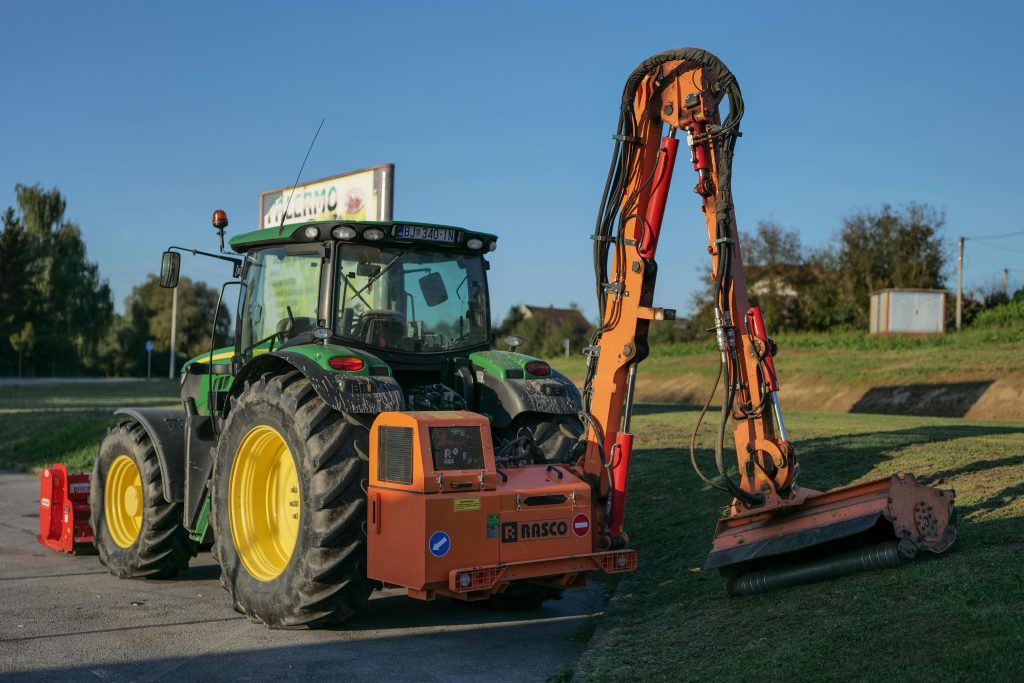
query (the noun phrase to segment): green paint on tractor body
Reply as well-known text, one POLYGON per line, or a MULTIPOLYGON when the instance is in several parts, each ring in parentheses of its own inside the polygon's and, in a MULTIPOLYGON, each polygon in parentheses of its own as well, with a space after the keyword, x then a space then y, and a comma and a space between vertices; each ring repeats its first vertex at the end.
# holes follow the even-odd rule
POLYGON ((525 379, 542 378, 546 376, 531 374, 526 367, 530 362, 544 362, 535 357, 515 352, 494 350, 473 353, 469 355, 469 360, 489 374, 501 379, 525 379))

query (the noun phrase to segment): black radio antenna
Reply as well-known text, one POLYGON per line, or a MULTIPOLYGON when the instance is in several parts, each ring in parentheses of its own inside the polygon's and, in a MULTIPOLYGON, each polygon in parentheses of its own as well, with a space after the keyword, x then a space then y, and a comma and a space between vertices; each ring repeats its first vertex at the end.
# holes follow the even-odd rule
POLYGON ((288 210, 295 190, 297 186, 306 162, 326 119, 322 118, 321 122, 310 144, 291 190, 284 210, 279 228, 279 235, 282 233, 288 210))

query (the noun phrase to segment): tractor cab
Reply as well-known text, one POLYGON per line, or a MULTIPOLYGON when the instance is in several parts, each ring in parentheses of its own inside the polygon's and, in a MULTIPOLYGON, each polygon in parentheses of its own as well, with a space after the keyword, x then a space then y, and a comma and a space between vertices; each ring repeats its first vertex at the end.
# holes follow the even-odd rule
POLYGON ((495 248, 497 237, 450 227, 401 223, 349 223, 326 222, 285 228, 283 234, 273 229, 240 235, 231 241, 231 247, 247 255, 242 270, 243 290, 240 302, 239 350, 242 362, 257 354, 318 339, 366 350, 397 366, 421 370, 442 365, 451 357, 490 346, 490 321, 484 252, 495 248))
POLYGON ((236 363, 243 365, 262 355, 336 348, 339 355, 326 359, 328 371, 358 371, 367 368, 371 376, 393 376, 401 389, 405 405, 436 409, 462 409, 476 403, 469 354, 487 351, 492 344, 485 253, 495 248, 497 237, 448 226, 391 222, 348 222, 326 221, 246 233, 231 240, 231 248, 245 255, 241 268, 236 363))

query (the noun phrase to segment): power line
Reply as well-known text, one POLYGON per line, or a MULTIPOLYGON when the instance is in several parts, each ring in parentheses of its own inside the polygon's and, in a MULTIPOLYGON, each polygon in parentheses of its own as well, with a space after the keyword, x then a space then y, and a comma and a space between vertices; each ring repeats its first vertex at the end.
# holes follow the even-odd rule
POLYGON ((979 236, 964 236, 965 239, 974 240, 984 240, 999 239, 1017 236, 1024 235, 1024 230, 1016 231, 1016 232, 1000 234, 1001 235, 979 236))
POLYGON ((972 240, 983 246, 987 246, 994 249, 998 249, 998 250, 1024 254, 1024 250, 1007 247, 1002 245, 998 245, 990 244, 984 241, 972 240))

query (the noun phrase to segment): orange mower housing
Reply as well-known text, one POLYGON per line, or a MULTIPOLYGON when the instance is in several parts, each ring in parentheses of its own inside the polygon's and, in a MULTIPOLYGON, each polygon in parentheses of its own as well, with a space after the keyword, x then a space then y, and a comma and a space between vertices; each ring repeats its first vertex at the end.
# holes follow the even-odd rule
POLYGON ((429 600, 438 595, 478 601, 505 590, 510 581, 528 580, 557 588, 583 585, 586 573, 597 569, 609 573, 634 570, 637 556, 633 550, 595 551, 591 488, 566 465, 542 464, 501 469, 496 462, 487 417, 463 410, 434 412, 382 412, 371 428, 368 498, 368 576, 387 585, 407 588, 410 596, 429 600))

